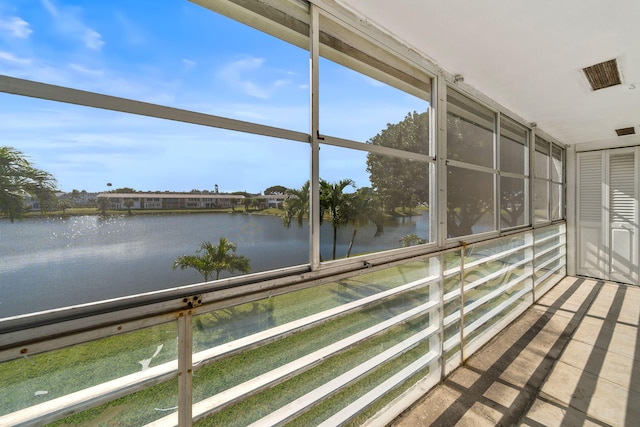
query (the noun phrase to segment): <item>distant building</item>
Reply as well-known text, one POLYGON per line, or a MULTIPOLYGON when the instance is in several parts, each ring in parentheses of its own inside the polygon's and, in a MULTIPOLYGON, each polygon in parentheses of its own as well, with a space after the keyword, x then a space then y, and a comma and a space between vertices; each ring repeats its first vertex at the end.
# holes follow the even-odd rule
POLYGON ((128 200, 132 200, 131 209, 190 209, 223 208, 229 208, 243 205, 245 197, 241 195, 225 194, 199 193, 190 192, 188 193, 163 193, 99 193, 96 198, 105 198, 109 199, 111 209, 117 210, 128 209, 125 203, 128 200))
POLYGON ((284 201, 288 196, 284 194, 275 194, 271 195, 264 195, 263 197, 265 200, 265 204, 266 208, 281 208, 283 207, 283 203, 284 201))
POLYGON ((40 201, 37 197, 33 196, 32 195, 25 192, 23 195, 24 199, 23 204, 28 210, 41 210, 41 206, 40 201))

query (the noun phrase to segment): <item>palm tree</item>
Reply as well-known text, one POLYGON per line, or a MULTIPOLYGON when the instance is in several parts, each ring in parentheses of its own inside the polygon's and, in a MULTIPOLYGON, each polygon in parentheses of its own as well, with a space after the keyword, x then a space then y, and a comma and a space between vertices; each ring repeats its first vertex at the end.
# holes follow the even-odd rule
POLYGON ((225 270, 231 273, 238 271, 245 273, 250 272, 249 260, 243 256, 236 255, 236 244, 227 240, 226 238, 221 237, 218 245, 214 245, 207 241, 202 243, 199 247, 195 255, 184 255, 175 259, 172 267, 174 270, 178 268, 182 270, 189 268, 194 268, 202 275, 205 281, 208 281, 214 271, 216 272, 216 280, 218 280, 220 272, 225 270))
POLYGON ((323 214, 327 214, 331 222, 333 229, 333 238, 332 259, 336 259, 337 228, 349 222, 351 210, 350 207, 353 194, 344 193, 345 188, 349 186, 355 187, 354 181, 350 179, 343 179, 336 183, 330 183, 321 179, 320 182, 320 206, 323 214))
POLYGON ((24 204, 25 198, 29 195, 34 196, 40 200, 41 204, 48 206, 55 197, 54 191, 56 184, 55 178, 51 174, 33 167, 23 153, 11 147, 4 146, 0 146, 0 213, 8 215, 11 221, 20 216, 24 209, 24 204))
POLYGON ((295 189, 288 189, 285 194, 287 196, 283 203, 283 209, 282 220, 285 227, 290 228, 292 221, 295 219, 299 227, 303 225, 305 217, 308 217, 310 202, 310 195, 309 191, 310 187, 310 183, 308 180, 299 190, 295 189))
POLYGON ((350 257, 355 238, 360 226, 367 225, 370 221, 381 225, 382 217, 382 213, 376 192, 371 187, 363 187, 356 190, 350 199, 350 209, 348 221, 353 225, 353 230, 346 257, 350 257))

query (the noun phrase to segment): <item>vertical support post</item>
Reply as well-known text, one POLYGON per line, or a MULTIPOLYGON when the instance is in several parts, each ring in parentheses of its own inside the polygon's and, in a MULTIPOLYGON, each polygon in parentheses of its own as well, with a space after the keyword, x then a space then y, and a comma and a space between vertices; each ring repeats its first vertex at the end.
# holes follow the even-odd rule
POLYGON ((530 230, 524 234, 525 248, 525 259, 531 259, 530 265, 525 265, 525 272, 528 272, 530 277, 529 281, 531 285, 532 302, 535 303, 536 299, 535 292, 535 286, 534 279, 535 267, 534 236, 534 230, 530 230))
POLYGON ((192 314, 191 310, 180 312, 178 319, 178 423, 179 427, 188 427, 192 425, 192 345, 193 340, 192 333, 192 314))
POLYGON ((532 249, 532 290, 533 302, 535 303, 537 299, 536 296, 536 239, 536 229, 531 229, 532 249))
POLYGON ((437 211, 437 216, 436 241, 439 246, 444 246, 447 238, 447 167, 446 163, 447 143, 447 86, 445 78, 445 73, 441 72, 436 78, 435 93, 436 105, 435 114, 437 130, 436 135, 436 171, 437 193, 435 196, 435 200, 437 211))
POLYGON ((437 260, 438 264, 437 264, 439 280, 438 279, 439 315, 439 334, 438 332, 439 340, 439 352, 440 374, 439 381, 443 380, 446 374, 446 363, 444 345, 445 338, 444 331, 444 258, 445 254, 441 254, 432 258, 437 260))
MULTIPOLYGON (((577 199, 576 197, 579 192, 577 184, 577 162, 575 146, 573 145, 565 148, 565 156, 566 160, 565 177, 563 188, 566 202, 565 213, 566 223, 568 227, 567 234, 567 253, 566 264, 567 266, 566 273, 574 277, 577 273, 577 256, 578 252, 577 239, 577 199), (567 187, 576 190, 574 191, 567 191, 567 187)), ((639 182, 637 177, 635 182, 639 182)))
POLYGON ((320 135, 319 124, 319 30, 319 9, 312 3, 310 3, 309 51, 310 53, 310 140, 311 150, 309 210, 309 228, 310 232, 309 241, 310 248, 309 249, 311 270, 316 270, 320 264, 320 207, 319 196, 320 192, 319 175, 319 153, 320 149, 319 142, 320 135))
POLYGON ((530 128, 526 135, 527 147, 525 154, 525 167, 524 172, 526 179, 526 188, 525 186, 526 193, 524 198, 525 212, 526 217, 525 220, 525 224, 532 224, 531 210, 533 193, 532 192, 532 182, 533 178, 532 167, 531 167, 533 160, 531 152, 531 147, 533 139, 533 132, 530 128))
POLYGON ((535 214, 534 203, 535 181, 536 174, 535 165, 535 155, 536 133, 536 125, 532 124, 530 135, 529 158, 529 196, 528 194, 529 221, 532 226, 535 227, 535 214))
POLYGON ((495 120, 494 143, 494 168, 496 172, 494 175, 494 210, 497 214, 494 217, 494 225, 496 230, 500 232, 502 229, 501 201, 502 197, 501 188, 501 174, 502 166, 500 162, 501 138, 501 113, 494 113, 495 120))
POLYGON ((465 254, 465 246, 463 245, 460 250, 460 291, 461 289, 460 298, 460 340, 461 362, 462 364, 466 360, 465 341, 465 298, 465 285, 465 268, 464 264, 465 254))

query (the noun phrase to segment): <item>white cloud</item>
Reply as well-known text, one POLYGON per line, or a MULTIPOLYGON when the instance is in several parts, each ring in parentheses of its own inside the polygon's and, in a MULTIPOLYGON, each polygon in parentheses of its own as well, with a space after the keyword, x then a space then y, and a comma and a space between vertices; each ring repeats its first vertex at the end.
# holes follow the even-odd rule
POLYGON ((8 32, 12 37, 21 38, 28 38, 32 31, 28 22, 19 17, 14 16, 7 19, 0 19, 0 30, 8 32))
POLYGON ((99 50, 105 43, 102 38, 100 34, 94 30, 86 27, 83 31, 84 32, 83 37, 84 42, 87 47, 94 50, 99 50))
POLYGON ((267 99, 269 95, 266 90, 262 89, 255 83, 242 77, 244 73, 260 69, 265 62, 264 58, 259 58, 251 57, 232 62, 226 65, 220 72, 220 76, 232 85, 240 88, 248 95, 263 99, 267 99))
POLYGON ((290 83, 288 80, 278 79, 269 84, 260 84, 255 81, 250 79, 245 75, 261 71, 261 76, 264 76, 263 66, 266 62, 264 58, 250 57, 232 62, 223 67, 219 74, 227 83, 244 91, 247 95, 262 99, 269 99, 277 88, 284 86, 290 83))
POLYGON ((60 9, 50 0, 40 0, 45 8, 55 20, 57 26, 60 32, 78 39, 88 48, 94 50, 99 50, 105 43, 100 33, 87 25, 77 16, 80 10, 76 8, 70 8, 60 9))
POLYGON ((58 16, 58 11, 56 7, 48 0, 41 0, 42 3, 44 7, 48 10, 51 15, 55 17, 58 16))
POLYGON ((73 63, 69 65, 70 68, 80 73, 92 76, 99 77, 104 76, 104 71, 100 70, 91 69, 83 65, 73 63))
POLYGON ((195 61, 188 59, 183 58, 182 60, 184 67, 186 70, 190 70, 194 68, 197 64, 195 61))
POLYGON ((31 62, 31 60, 26 58, 21 58, 17 57, 11 53, 7 52, 0 51, 0 60, 1 60, 15 64, 20 65, 29 65, 31 62))

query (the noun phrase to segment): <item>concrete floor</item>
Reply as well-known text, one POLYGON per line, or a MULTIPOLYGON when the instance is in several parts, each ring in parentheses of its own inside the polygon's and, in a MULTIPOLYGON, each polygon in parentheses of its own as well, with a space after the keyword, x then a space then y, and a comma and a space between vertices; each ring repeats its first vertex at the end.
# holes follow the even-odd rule
POLYGON ((391 425, 395 427, 438 426, 546 426, 640 426, 640 287, 622 285, 568 276, 458 369, 397 418, 391 425))

